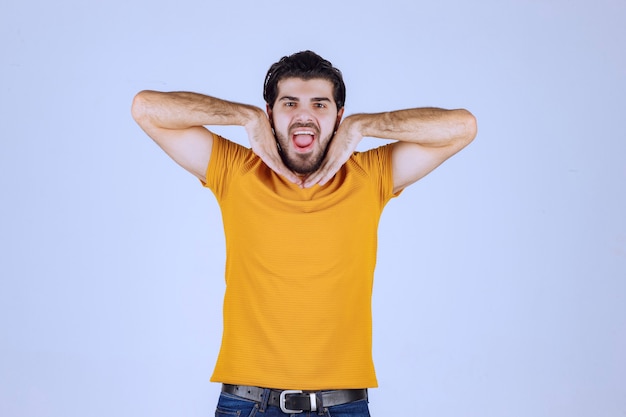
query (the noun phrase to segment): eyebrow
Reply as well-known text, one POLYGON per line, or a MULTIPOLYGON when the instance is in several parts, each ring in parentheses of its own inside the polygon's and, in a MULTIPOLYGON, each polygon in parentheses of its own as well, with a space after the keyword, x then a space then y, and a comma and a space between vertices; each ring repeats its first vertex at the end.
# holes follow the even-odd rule
MULTIPOLYGON (((299 102, 301 100, 297 97, 289 96, 283 96, 277 100, 281 101, 286 100, 291 101, 295 101, 299 102)), ((309 101, 314 102, 323 102, 321 101, 331 102, 330 98, 326 97, 314 97, 309 101)))

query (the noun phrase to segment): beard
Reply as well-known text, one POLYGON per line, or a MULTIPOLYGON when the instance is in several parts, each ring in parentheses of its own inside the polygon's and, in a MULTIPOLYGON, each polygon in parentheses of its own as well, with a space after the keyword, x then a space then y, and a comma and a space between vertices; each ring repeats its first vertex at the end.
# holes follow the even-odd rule
POLYGON ((292 171, 300 175, 308 175, 318 170, 322 163, 325 157, 333 135, 332 133, 323 139, 319 139, 321 144, 325 144, 322 149, 315 150, 309 153, 304 154, 292 153, 289 152, 289 138, 286 137, 278 132, 275 132, 279 154, 285 166, 292 171))

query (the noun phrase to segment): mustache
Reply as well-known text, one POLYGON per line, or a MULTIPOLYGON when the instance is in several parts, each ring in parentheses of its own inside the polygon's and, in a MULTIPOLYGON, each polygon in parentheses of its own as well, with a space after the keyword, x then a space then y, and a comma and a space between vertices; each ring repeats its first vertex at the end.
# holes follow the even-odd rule
POLYGON ((292 130, 296 128, 309 128, 314 130, 317 132, 319 132, 319 130, 317 126, 315 124, 311 123, 306 123, 296 122, 289 127, 289 130, 292 130))

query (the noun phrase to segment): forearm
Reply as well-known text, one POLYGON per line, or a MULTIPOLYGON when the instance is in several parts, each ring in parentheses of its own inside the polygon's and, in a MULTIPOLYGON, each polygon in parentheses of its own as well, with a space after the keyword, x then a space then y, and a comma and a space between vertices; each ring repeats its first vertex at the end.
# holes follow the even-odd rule
POLYGON ((257 122, 261 118, 265 117, 262 110, 254 106, 232 102, 192 92, 160 92, 147 90, 139 93, 135 96, 132 107, 132 113, 137 122, 143 126, 148 125, 164 129, 184 129, 196 126, 219 125, 248 126, 257 122))
POLYGON ((353 135, 376 138, 396 140, 404 142, 416 143, 424 146, 435 147, 447 146, 460 141, 471 141, 476 133, 476 122, 474 116, 465 109, 453 110, 448 110, 436 108, 416 108, 411 109, 380 113, 368 114, 357 114, 347 117, 343 122, 353 135))

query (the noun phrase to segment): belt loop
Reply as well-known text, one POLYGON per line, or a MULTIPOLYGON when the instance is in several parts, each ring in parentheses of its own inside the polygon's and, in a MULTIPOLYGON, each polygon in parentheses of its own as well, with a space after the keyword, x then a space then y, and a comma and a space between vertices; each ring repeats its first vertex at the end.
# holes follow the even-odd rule
POLYGON ((321 391, 317 391, 315 394, 317 405, 318 416, 322 416, 324 415, 326 411, 323 403, 321 395, 321 391))
POLYGON ((271 394, 271 389, 265 388, 263 392, 261 400, 259 404, 260 409, 258 410, 261 412, 265 412, 266 408, 267 408, 269 399, 271 394))

